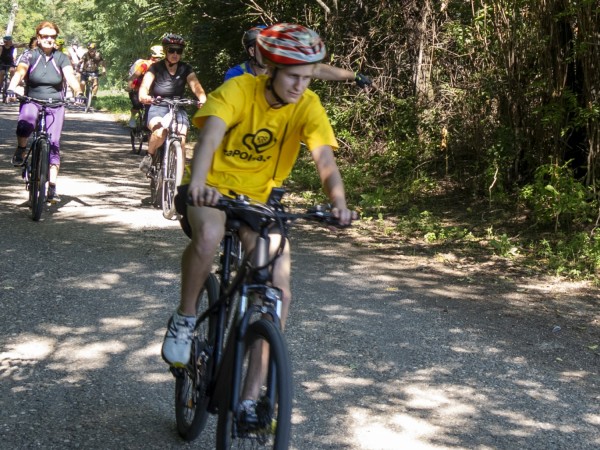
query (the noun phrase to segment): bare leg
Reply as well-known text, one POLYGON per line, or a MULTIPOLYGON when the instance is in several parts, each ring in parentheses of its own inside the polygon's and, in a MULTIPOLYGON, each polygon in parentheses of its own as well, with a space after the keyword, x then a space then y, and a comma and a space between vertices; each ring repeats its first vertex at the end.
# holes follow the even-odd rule
POLYGON ((187 207, 187 216, 192 229, 192 239, 184 251, 182 258, 181 276, 181 299, 179 310, 180 314, 192 316, 196 314, 196 301, 199 293, 212 268, 213 261, 218 246, 224 234, 225 214, 221 211, 208 207, 187 207))

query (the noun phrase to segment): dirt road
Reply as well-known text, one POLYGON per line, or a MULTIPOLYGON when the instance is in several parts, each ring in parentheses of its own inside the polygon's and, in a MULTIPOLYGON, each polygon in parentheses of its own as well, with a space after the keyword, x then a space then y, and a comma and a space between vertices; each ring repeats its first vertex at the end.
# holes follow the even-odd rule
MULTIPOLYGON (((295 385, 293 449, 309 449, 591 449, 600 447, 600 303, 597 291, 584 285, 500 272, 492 259, 472 266, 449 255, 419 256, 407 247, 392 251, 359 246, 350 235, 304 226, 294 231, 294 300, 286 335, 293 358, 295 385)), ((63 161, 58 187, 62 202, 47 208, 38 224, 29 218, 24 187, 17 170, 9 165, 14 148, 16 107, 0 105, 0 250, 0 443, 7 448, 163 449, 172 448, 214 448, 214 419, 196 442, 186 445, 176 435, 172 402, 174 382, 159 354, 166 321, 177 303, 179 286, 179 258, 187 239, 176 223, 163 219, 161 213, 148 205, 149 185, 137 169, 139 156, 130 154, 128 131, 106 114, 68 114, 63 137, 63 161)))

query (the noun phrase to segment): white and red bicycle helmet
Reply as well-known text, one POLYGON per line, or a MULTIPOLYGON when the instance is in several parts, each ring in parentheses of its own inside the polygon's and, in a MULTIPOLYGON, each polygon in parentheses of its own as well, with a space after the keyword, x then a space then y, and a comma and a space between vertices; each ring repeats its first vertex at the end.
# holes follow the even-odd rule
POLYGON ((271 26, 263 30, 258 34, 256 42, 260 52, 264 58, 277 66, 315 64, 320 62, 325 58, 326 50, 324 43, 316 32, 308 28, 301 25, 286 23, 279 23, 271 26))

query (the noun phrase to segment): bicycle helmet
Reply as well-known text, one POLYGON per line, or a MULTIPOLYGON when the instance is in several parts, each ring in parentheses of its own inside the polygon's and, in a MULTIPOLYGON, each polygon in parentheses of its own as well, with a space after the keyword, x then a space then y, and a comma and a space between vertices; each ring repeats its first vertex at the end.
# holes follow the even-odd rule
POLYGON ((160 45, 155 45, 150 48, 151 59, 152 58, 164 58, 164 51, 162 46, 160 45))
POLYGON ((10 35, 5 35, 3 38, 4 41, 12 41, 12 36, 10 35))
POLYGON ((286 23, 280 23, 272 26, 261 31, 257 37, 257 46, 263 57, 275 65, 296 65, 315 64, 320 62, 325 58, 326 50, 324 43, 316 32, 308 28, 301 25, 286 23))
POLYGON ((262 30, 267 27, 263 25, 259 25, 251 28, 244 32, 242 39, 242 43, 243 47, 247 50, 248 48, 253 46, 256 42, 257 36, 262 30))
POLYGON ((93 43, 89 43, 87 48, 91 50, 95 50, 96 48, 96 44, 92 42, 93 43))
POLYGON ((163 36, 162 41, 162 47, 165 48, 171 46, 180 46, 185 49, 186 43, 182 36, 177 34, 168 33, 163 36))

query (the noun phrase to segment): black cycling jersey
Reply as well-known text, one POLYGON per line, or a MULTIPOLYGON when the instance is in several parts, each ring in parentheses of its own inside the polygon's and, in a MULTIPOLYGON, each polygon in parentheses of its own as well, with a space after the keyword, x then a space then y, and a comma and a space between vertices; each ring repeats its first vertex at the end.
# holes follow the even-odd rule
POLYGON ((14 65, 14 52, 15 48, 14 46, 8 47, 8 48, 3 45, 1 46, 0 61, 0 65, 14 65))
POLYGON ((194 72, 192 66, 184 62, 178 62, 177 69, 175 75, 170 74, 166 66, 165 60, 162 60, 149 67, 148 72, 153 74, 155 78, 149 92, 150 96, 155 97, 171 98, 176 97, 183 97, 184 94, 188 76, 194 72))

